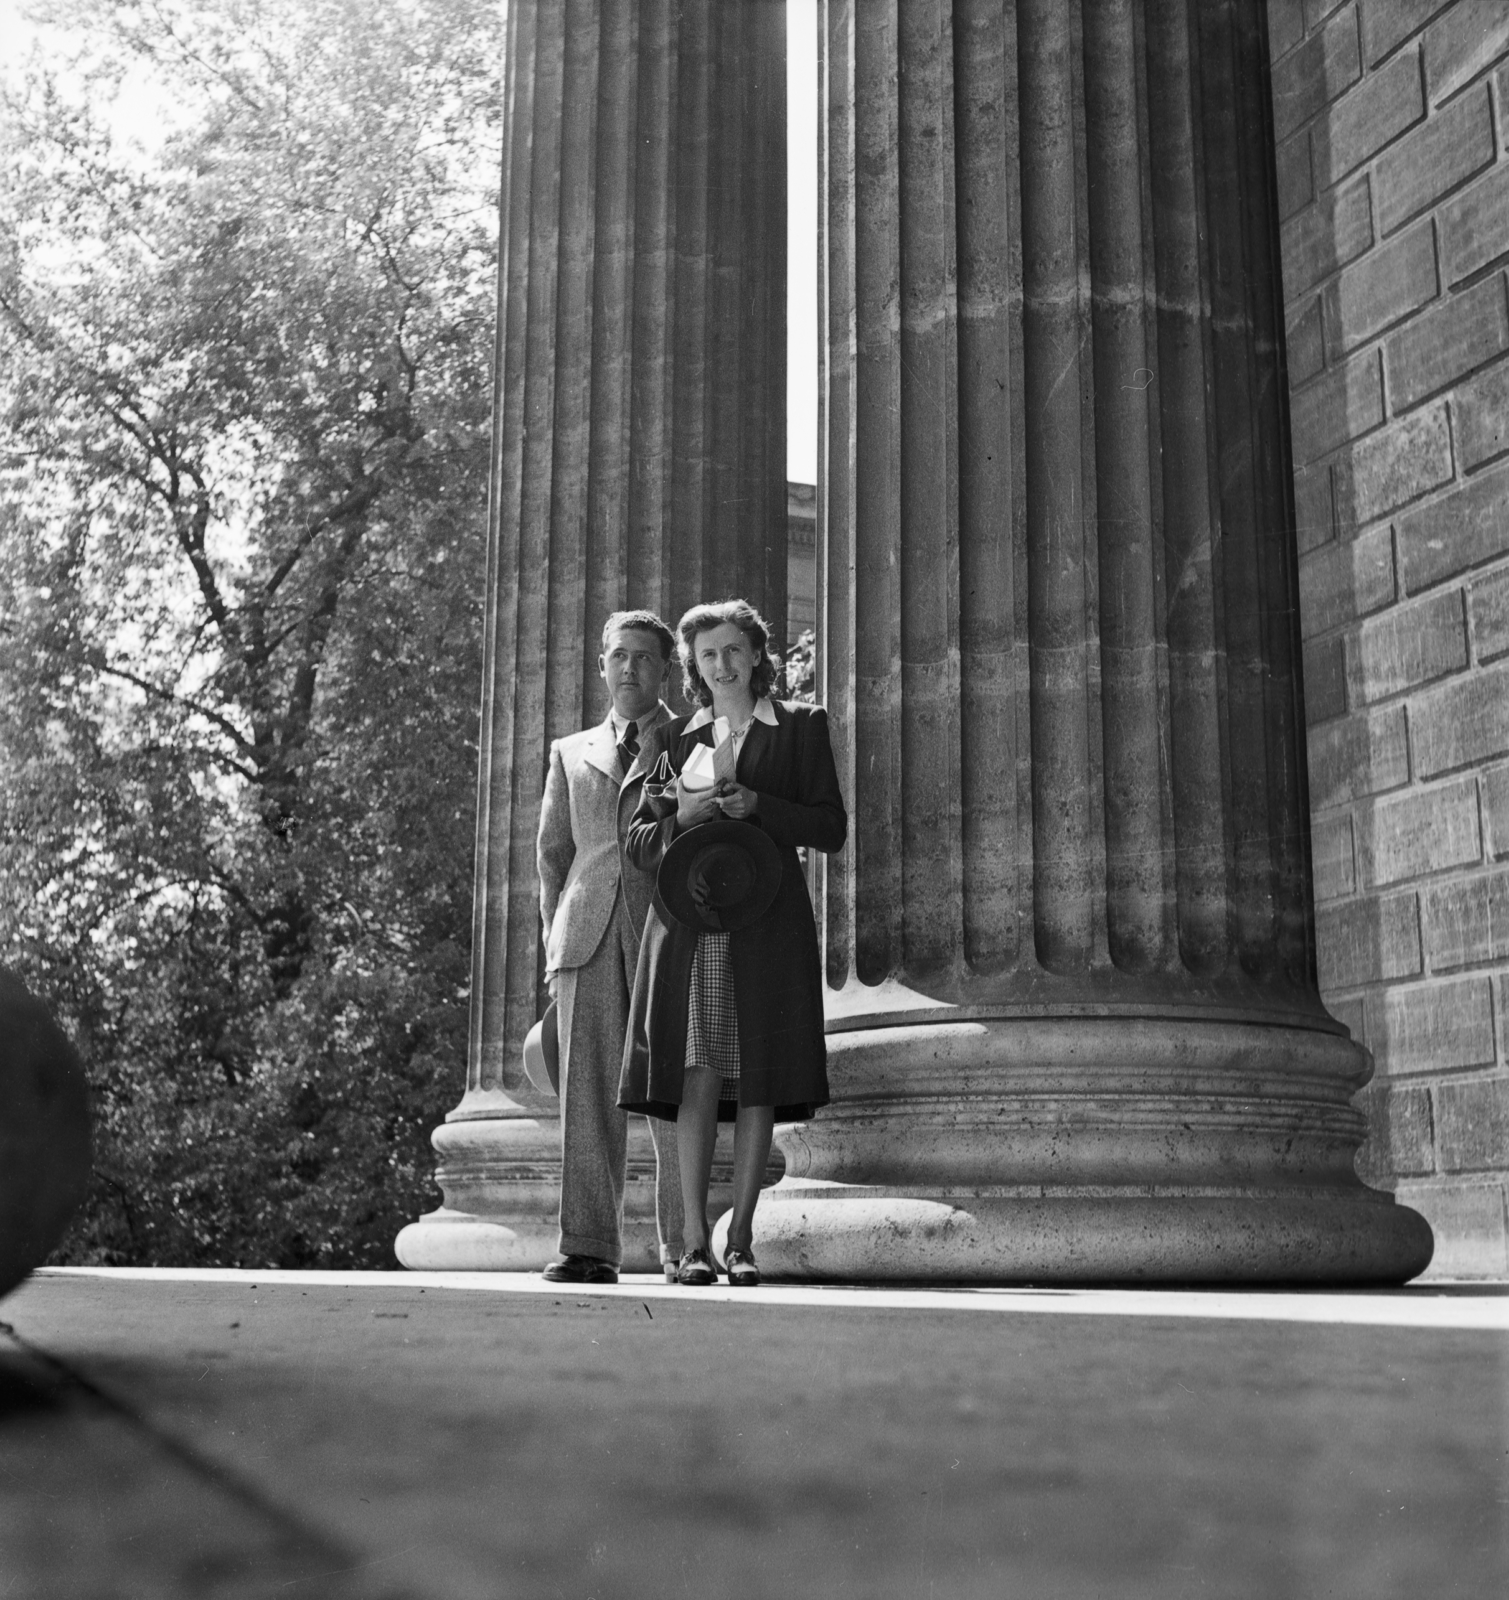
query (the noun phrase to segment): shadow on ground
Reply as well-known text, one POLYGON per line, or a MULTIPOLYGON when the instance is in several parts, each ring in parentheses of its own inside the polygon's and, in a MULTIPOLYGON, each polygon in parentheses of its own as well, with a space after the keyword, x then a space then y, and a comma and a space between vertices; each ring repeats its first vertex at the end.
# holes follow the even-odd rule
POLYGON ((328 1595, 605 1600, 944 1597, 948 1600, 1297 1596, 1413 1600, 1501 1593, 1509 1568, 1505 1334, 1456 1329, 725 1303, 675 1297, 484 1294, 434 1288, 130 1282, 42 1277, 15 1293, 4 1308, 20 1339, 72 1376, 45 1378, 13 1347, 0 1374, 13 1401, 0 1410, 0 1530, 14 1592, 30 1597, 328 1595))

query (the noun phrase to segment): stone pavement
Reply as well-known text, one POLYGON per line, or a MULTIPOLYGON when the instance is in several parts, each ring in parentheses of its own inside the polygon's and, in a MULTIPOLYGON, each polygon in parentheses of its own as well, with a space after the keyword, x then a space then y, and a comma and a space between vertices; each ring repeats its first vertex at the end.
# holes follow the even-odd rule
POLYGON ((0 1600, 178 1600, 178 1596, 574 1600, 870 1600, 1255 1598, 1442 1600, 1503 1594, 1509 1581, 1509 1292, 1504 1286, 1347 1293, 795 1289, 691 1291, 644 1279, 604 1290, 567 1292, 520 1275, 54 1272, 37 1275, 0 1304, 0 1600))

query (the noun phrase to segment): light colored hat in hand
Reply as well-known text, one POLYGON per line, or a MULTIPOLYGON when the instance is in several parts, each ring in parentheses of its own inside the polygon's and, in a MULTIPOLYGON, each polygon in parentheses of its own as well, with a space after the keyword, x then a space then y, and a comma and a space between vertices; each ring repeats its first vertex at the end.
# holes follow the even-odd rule
POLYGON ((542 1018, 533 1025, 526 1038, 523 1049, 523 1061, 526 1074, 532 1085, 542 1092, 559 1096, 559 1051, 557 1005, 553 999, 549 1004, 542 1018))

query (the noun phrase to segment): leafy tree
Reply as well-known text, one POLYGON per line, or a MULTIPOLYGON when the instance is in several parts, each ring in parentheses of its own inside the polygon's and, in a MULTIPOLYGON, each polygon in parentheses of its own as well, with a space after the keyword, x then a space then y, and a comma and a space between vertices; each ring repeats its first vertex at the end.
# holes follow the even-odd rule
POLYGON ((789 698, 810 703, 814 701, 816 684, 816 637, 814 629, 805 629, 786 655, 784 664, 785 692, 789 698))
POLYGON ((493 0, 85 0, 47 10, 59 30, 0 104, 0 956, 56 1005, 91 1064, 97 1127, 96 1186, 63 1259, 296 1265, 388 1263, 395 1229, 427 1204, 428 1130, 458 1094, 463 1072, 500 107, 501 24, 493 0), (158 125, 149 143, 124 137, 122 107, 144 97, 158 125))

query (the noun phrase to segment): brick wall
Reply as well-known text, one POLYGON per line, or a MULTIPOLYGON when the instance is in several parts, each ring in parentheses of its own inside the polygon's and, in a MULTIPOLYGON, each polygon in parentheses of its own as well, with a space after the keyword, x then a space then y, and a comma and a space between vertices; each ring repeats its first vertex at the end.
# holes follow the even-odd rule
POLYGON ((1270 0, 1269 15, 1299 536, 1320 975, 1327 1004, 1373 1052, 1378 1072, 1368 1094, 1373 1129, 1361 1170, 1427 1215, 1438 1236, 1434 1275, 1505 1275, 1509 1161, 1509 314, 1505 270, 1509 263, 1509 0, 1270 0))

